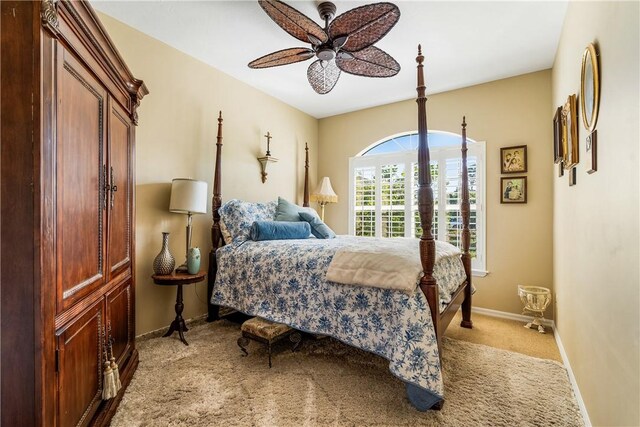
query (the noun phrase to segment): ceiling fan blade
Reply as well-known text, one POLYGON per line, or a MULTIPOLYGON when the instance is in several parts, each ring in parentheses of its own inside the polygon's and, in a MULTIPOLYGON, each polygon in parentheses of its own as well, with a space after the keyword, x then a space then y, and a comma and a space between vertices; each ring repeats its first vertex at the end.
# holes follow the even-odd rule
POLYGON ((340 76, 340 70, 336 65, 334 61, 323 61, 318 59, 309 66, 307 73, 308 80, 313 89, 319 94, 325 94, 331 91, 336 84, 340 76))
POLYGON ((315 55, 313 50, 306 48, 290 48, 268 54, 252 61, 247 65, 251 68, 257 69, 258 68, 267 68, 290 64, 307 60, 315 55))
POLYGON ((328 40, 328 36, 322 27, 306 16, 294 8, 278 0, 259 0, 258 2, 263 9, 271 18, 275 22, 288 33, 299 40, 305 42, 309 42, 309 34, 318 39, 323 43, 328 40))
POLYGON ((336 48, 340 49, 341 48, 345 45, 348 40, 349 36, 339 36, 333 40, 333 47, 336 48))
POLYGON ((354 59, 354 55, 353 54, 346 51, 340 51, 336 54, 336 58, 337 58, 345 60, 349 60, 354 59))
POLYGON ((307 34, 308 40, 312 45, 317 46, 321 44, 322 44, 322 40, 319 39, 311 34, 307 34))
POLYGON ((397 74, 401 68, 395 59, 382 50, 374 46, 371 46, 356 52, 350 52, 351 58, 342 57, 340 54, 336 57, 335 63, 341 70, 354 75, 369 77, 391 77, 397 74))
POLYGON ((330 38, 335 39, 341 36, 348 36, 348 39, 342 49, 351 52, 358 51, 372 45, 386 35, 398 21, 400 17, 400 11, 398 7, 391 3, 375 3, 352 9, 334 19, 330 24, 328 30, 330 38))

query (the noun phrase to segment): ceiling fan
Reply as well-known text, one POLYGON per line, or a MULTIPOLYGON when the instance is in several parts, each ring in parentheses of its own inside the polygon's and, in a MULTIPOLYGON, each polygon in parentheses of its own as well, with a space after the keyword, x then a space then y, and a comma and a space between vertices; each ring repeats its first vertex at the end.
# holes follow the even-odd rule
POLYGON ((294 8, 278 0, 258 0, 260 5, 271 19, 292 36, 303 42, 311 43, 311 48, 300 47, 280 50, 261 57, 249 63, 249 67, 254 69, 274 67, 304 61, 314 57, 318 58, 307 69, 307 78, 313 89, 320 94, 326 94, 333 89, 339 78, 342 71, 355 75, 369 77, 392 77, 400 71, 400 65, 387 53, 373 45, 387 34, 399 20, 400 14, 399 8, 391 3, 375 3, 354 8, 335 18, 336 6, 331 2, 322 2, 317 6, 320 16, 324 21, 324 28, 294 8))

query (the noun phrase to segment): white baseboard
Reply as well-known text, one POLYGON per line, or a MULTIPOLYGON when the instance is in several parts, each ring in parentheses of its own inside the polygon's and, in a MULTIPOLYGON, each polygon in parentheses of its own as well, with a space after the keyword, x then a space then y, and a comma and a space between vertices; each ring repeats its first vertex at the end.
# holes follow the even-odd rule
POLYGON ((592 426, 588 413, 580 392, 567 355, 563 346, 560 335, 554 324, 554 335, 563 363, 567 370, 571 385, 573 390, 581 413, 586 427, 592 426))
MULTIPOLYGON (((531 321, 532 316, 527 316, 525 315, 506 312, 484 308, 478 307, 472 307, 472 312, 485 315, 492 317, 501 318, 518 321, 527 322, 531 321)), ((554 325, 553 320, 545 319, 544 318, 543 325, 548 326, 553 328, 554 325)))
MULTIPOLYGON (((560 335, 553 320, 544 319, 543 325, 552 327, 554 333, 554 337, 557 345, 564 365, 567 371, 571 386, 574 392, 575 397, 585 424, 588 427, 592 426, 583 400, 570 364, 569 360, 562 343, 560 335)), ((531 319, 531 317, 523 315, 489 309, 478 307, 472 307, 472 312, 498 318, 527 322, 531 319)))

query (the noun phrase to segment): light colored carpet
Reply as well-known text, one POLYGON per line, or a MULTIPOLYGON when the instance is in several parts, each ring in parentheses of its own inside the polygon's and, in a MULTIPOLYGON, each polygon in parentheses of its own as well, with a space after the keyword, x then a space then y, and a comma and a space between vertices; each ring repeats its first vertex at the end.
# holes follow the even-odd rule
POLYGON ((535 357, 562 361, 551 327, 546 327, 546 334, 540 334, 537 330, 524 328, 525 322, 492 317, 476 313, 472 313, 473 329, 460 328, 461 315, 460 310, 448 328, 445 335, 451 338, 490 346, 520 353, 535 357))
POLYGON ((403 383, 389 373, 387 361, 380 357, 349 347, 331 339, 304 342, 300 352, 292 353, 288 341, 274 348, 273 368, 269 370, 264 347, 256 343, 250 344, 248 357, 242 357, 236 342, 240 332, 238 325, 225 321, 194 326, 187 332, 188 347, 174 338, 156 338, 139 342, 140 364, 112 422, 112 426, 327 426, 393 426, 408 425, 445 426, 582 426, 582 420, 563 366, 559 363, 480 345, 449 339, 444 342, 444 363, 446 402, 442 411, 417 412, 406 399, 403 383))

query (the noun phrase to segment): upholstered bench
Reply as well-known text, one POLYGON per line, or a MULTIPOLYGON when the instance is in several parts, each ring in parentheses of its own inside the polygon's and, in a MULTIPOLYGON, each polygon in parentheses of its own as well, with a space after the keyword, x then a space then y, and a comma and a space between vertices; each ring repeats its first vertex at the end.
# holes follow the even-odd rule
POLYGON ((269 366, 271 369, 272 363, 271 359, 272 353, 272 344, 283 339, 288 337, 290 341, 294 344, 292 351, 296 351, 300 345, 302 337, 300 333, 294 329, 284 324, 272 322, 258 317, 255 317, 244 322, 241 327, 242 336, 236 341, 243 353, 243 357, 248 355, 247 348, 251 339, 252 340, 263 343, 267 345, 269 361, 269 366))

